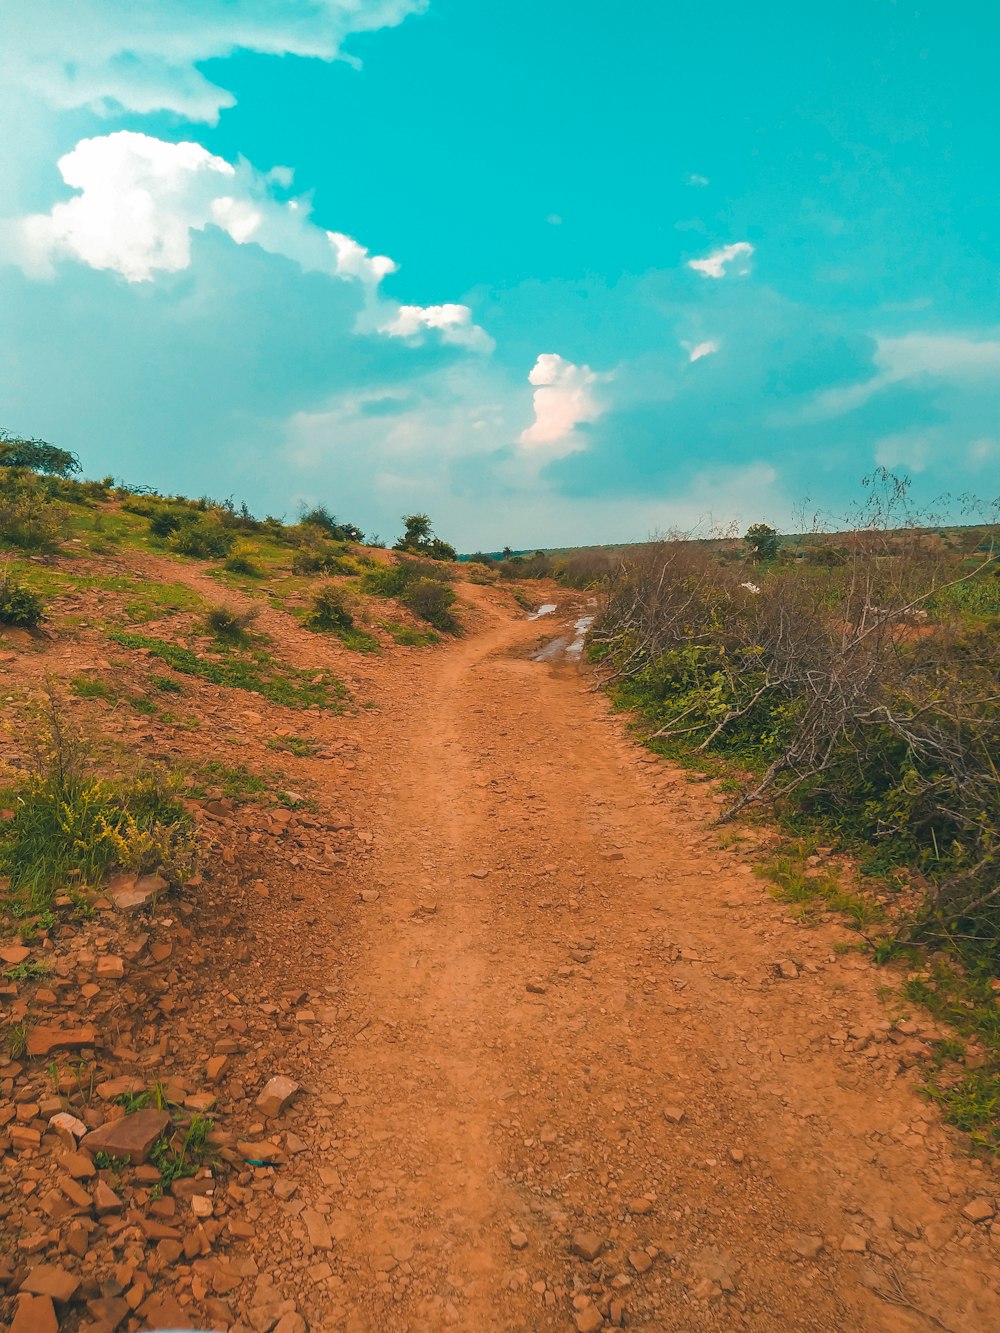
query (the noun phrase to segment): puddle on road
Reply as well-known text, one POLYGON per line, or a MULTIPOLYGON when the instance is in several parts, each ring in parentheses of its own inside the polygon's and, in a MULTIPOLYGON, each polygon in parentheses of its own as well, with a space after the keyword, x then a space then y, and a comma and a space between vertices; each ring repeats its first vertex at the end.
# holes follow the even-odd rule
POLYGON ((530 622, 538 619, 545 615, 553 613, 557 608, 557 604, 552 603, 541 605, 538 609, 527 617, 530 622))
POLYGON ((580 617, 572 626, 574 632, 572 637, 566 633, 548 642, 532 654, 531 660, 538 662, 555 662, 563 659, 578 662, 582 657, 587 631, 593 622, 595 617, 591 614, 580 617))
POLYGON ((577 620, 574 627, 576 632, 574 638, 566 650, 567 656, 573 659, 579 659, 582 655, 587 631, 595 619, 594 615, 586 615, 577 620))

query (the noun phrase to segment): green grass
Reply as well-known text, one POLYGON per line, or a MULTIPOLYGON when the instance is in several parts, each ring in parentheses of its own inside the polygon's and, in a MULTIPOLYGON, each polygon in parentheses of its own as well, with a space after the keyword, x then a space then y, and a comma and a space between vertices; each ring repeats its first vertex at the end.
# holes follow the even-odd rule
POLYGON ((869 897, 844 888, 837 873, 808 866, 806 857, 811 853, 811 842, 799 843, 787 841, 777 853, 756 868, 756 873, 771 882, 775 898, 798 909, 800 915, 807 918, 819 911, 834 911, 843 914, 856 929, 863 932, 869 927, 885 920, 886 914, 880 904, 869 897))
POLYGON ((296 709, 315 707, 340 712, 346 693, 345 686, 328 672, 311 674, 283 664, 261 651, 238 654, 234 652, 207 657, 173 643, 153 637, 120 631, 111 631, 108 638, 124 647, 147 651, 179 673, 198 677, 217 685, 249 691, 280 705, 296 709))
POLYGON ((176 1179, 193 1176, 203 1164, 211 1158, 211 1152, 207 1140, 213 1122, 207 1117, 195 1113, 178 1143, 165 1136, 156 1142, 150 1152, 150 1159, 160 1172, 161 1178, 155 1187, 155 1195, 162 1195, 176 1179))
POLYGON ((402 646, 424 647, 438 644, 441 640, 439 635, 433 630, 422 631, 412 626, 390 621, 383 621, 380 626, 387 631, 396 643, 402 646))
MULTIPOLYGON (((905 999, 928 1010, 937 1019, 953 1028, 962 1038, 974 1041, 986 1051, 982 1067, 968 1068, 956 1063, 965 1056, 964 1043, 950 1039, 936 1043, 936 1065, 922 1090, 938 1104, 945 1119, 970 1135, 974 1144, 1000 1155, 1000 994, 993 988, 990 970, 984 965, 976 966, 960 956, 939 955, 919 973, 907 979, 901 991, 905 999)), ((910 957, 919 957, 919 951, 910 947, 910 957)))
POLYGON ((253 773, 244 764, 232 767, 217 761, 209 761, 198 766, 195 772, 195 782, 187 791, 195 799, 204 799, 211 788, 220 789, 224 797, 237 801, 247 801, 274 791, 277 784, 284 780, 284 775, 279 772, 262 775, 253 773))
POLYGON ((43 910, 54 894, 70 885, 95 885, 120 864, 139 871, 151 870, 175 856, 188 860, 193 856, 190 821, 171 792, 155 777, 147 776, 125 781, 94 778, 59 778, 52 775, 30 779, 20 786, 0 793, 0 804, 13 809, 15 817, 0 824, 0 876, 8 877, 7 903, 17 916, 43 910))
POLYGON ((268 740, 267 747, 272 750, 288 752, 297 757, 304 758, 314 757, 318 750, 318 744, 306 738, 295 736, 279 736, 268 740))

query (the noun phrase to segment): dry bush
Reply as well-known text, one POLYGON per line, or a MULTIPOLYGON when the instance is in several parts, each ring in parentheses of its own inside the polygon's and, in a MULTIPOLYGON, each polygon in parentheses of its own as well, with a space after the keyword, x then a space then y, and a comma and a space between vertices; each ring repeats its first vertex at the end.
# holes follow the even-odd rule
POLYGON ((625 561, 610 585, 607 608, 594 632, 596 650, 604 659, 608 683, 655 722, 652 733, 667 749, 727 756, 751 775, 724 817, 761 802, 773 802, 786 818, 862 848, 868 868, 884 872, 899 864, 914 864, 928 876, 927 910, 941 930, 1000 938, 1000 842, 1000 784, 994 762, 1000 731, 996 638, 1000 593, 990 549, 969 555, 912 523, 906 525, 905 488, 883 475, 853 530, 838 540, 844 563, 823 568, 805 561, 761 567, 724 562, 703 545, 676 539, 649 545, 625 561))

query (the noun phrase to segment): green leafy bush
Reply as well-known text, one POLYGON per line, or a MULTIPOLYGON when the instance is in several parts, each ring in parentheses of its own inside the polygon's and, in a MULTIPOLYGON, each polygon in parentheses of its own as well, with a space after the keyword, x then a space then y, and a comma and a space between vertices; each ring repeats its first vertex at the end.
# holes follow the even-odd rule
POLYGON ((458 633, 460 625, 450 610, 456 599, 454 591, 445 584, 435 579, 420 578, 408 585, 400 600, 410 610, 417 616, 441 631, 453 634, 458 633))
POLYGON ((0 624, 26 628, 35 628, 44 618, 44 606, 37 594, 8 576, 4 575, 0 577, 0 624))
POLYGON ((247 577, 257 579, 264 577, 265 570, 248 555, 236 550, 225 560, 223 568, 228 572, 247 577))
POLYGON ((231 552, 236 540, 236 534, 224 525, 215 514, 186 516, 170 538, 170 545, 178 553, 202 559, 223 559, 231 552))
POLYGON ((63 505, 53 500, 51 492, 46 483, 29 472, 0 468, 0 543, 15 548, 32 551, 47 550, 56 543, 65 525, 67 511, 63 505))

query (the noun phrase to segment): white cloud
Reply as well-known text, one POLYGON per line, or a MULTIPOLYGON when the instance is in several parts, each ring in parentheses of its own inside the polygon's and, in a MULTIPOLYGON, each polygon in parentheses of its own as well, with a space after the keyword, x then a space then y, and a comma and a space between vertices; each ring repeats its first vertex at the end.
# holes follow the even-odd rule
POLYGON ((50 276, 57 261, 68 259, 121 274, 130 284, 152 280, 157 273, 182 271, 191 265, 191 234, 215 225, 240 245, 251 243, 292 260, 307 270, 358 283, 365 293, 365 309, 358 318, 358 332, 377 332, 418 341, 434 331, 444 342, 490 352, 494 342, 473 320, 469 306, 451 303, 427 306, 399 305, 380 294, 380 283, 398 267, 388 256, 372 254, 349 235, 323 229, 311 220, 308 205, 301 199, 282 201, 273 196, 274 172, 264 175, 244 161, 235 166, 193 142, 170 143, 130 130, 83 140, 57 164, 65 182, 80 193, 43 213, 4 226, 0 246, 32 276, 50 276))
POLYGON ((564 450, 580 448, 582 444, 575 436, 576 426, 596 420, 606 408, 595 391, 598 385, 609 377, 592 371, 588 366, 579 366, 554 353, 545 353, 539 355, 528 377, 530 383, 536 387, 533 395, 534 421, 520 434, 519 443, 529 446, 562 446, 564 450))
POLYGON ((891 470, 900 467, 905 467, 916 473, 922 472, 927 467, 935 440, 930 433, 920 433, 912 434, 903 432, 884 437, 878 441, 875 451, 875 461, 881 466, 891 470))
POLYGON ((480 327, 472 323, 472 313, 469 307, 461 304, 446 303, 425 307, 414 305, 401 305, 391 317, 378 324, 378 331, 392 336, 421 341, 427 330, 438 330, 443 342, 467 346, 475 350, 492 351, 495 345, 492 338, 480 327))
POLYGON ((687 178, 687 184, 697 187, 707 187, 710 183, 709 179, 703 175, 696 173, 691 173, 687 178))
POLYGON ((138 132, 121 131, 82 141, 57 163, 66 184, 79 191, 75 197, 55 205, 48 214, 34 214, 6 228, 15 261, 36 276, 47 275, 59 259, 73 259, 98 269, 116 271, 130 282, 150 281, 157 272, 176 272, 190 266, 192 233, 214 224, 239 244, 253 243, 294 260, 307 270, 317 270, 374 287, 397 266, 388 257, 373 255, 347 235, 325 231, 310 221, 308 208, 299 199, 280 203, 270 192, 270 181, 244 161, 236 167, 193 142, 169 143, 138 132))
MULTIPOLYGON (((755 249, 749 242, 743 241, 723 246, 702 259, 688 261, 688 267, 710 278, 719 279, 725 276, 728 265, 738 260, 749 260, 755 249)), ((735 271, 741 276, 749 272, 749 263, 741 263, 735 271)))
POLYGON ((268 54, 289 54, 326 60, 347 59, 342 44, 353 34, 394 26, 427 8, 428 0, 275 0, 201 0, 197 5, 188 0, 130 0, 36 0, 4 6, 4 34, 0 57, 0 83, 22 86, 58 110, 86 107, 101 113, 122 109, 145 114, 168 110, 189 120, 215 123, 220 110, 233 104, 232 94, 210 82, 198 67, 202 62, 244 50, 268 54))
POLYGON ((681 344, 689 353, 689 362, 693 363, 705 357, 718 352, 721 344, 716 340, 709 339, 695 344, 686 341, 681 344))

